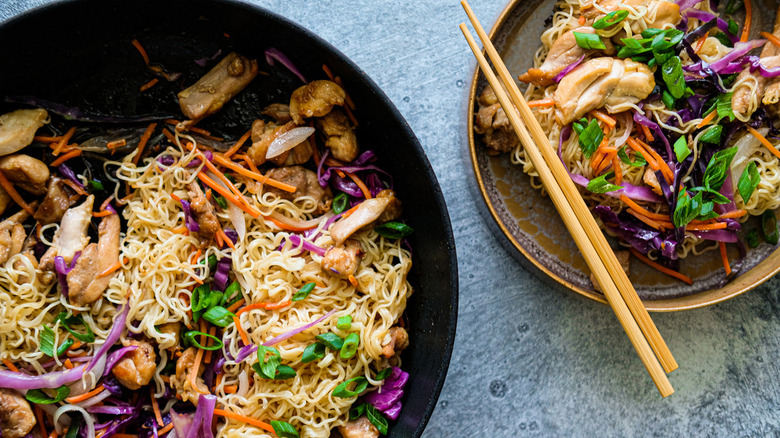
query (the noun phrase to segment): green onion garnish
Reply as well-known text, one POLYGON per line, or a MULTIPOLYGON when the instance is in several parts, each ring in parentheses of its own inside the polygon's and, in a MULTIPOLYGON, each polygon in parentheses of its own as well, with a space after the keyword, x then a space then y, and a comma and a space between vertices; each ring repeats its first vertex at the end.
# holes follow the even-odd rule
POLYGON ((368 384, 368 380, 362 376, 357 377, 353 378, 346 381, 337 386, 332 393, 333 397, 346 398, 353 397, 358 395, 363 392, 367 388, 368 384), (348 387, 353 383, 355 383, 353 390, 349 390, 348 387))
POLYGON ((270 423, 276 435, 280 438, 299 438, 299 434, 297 430, 290 424, 284 421, 280 421, 272 420, 270 423))
MULTIPOLYGON (((55 352, 54 350, 55 346, 54 342, 55 334, 53 330, 48 326, 44 326, 42 331, 39 336, 39 343, 41 351, 48 356, 55 357, 55 352)), ((63 354, 73 343, 73 339, 67 339, 56 349, 56 356, 58 357, 63 354)))
POLYGON ((703 133, 699 139, 700 142, 704 142, 708 143, 717 144, 719 143, 723 127, 719 124, 708 129, 703 133))
POLYGON ((375 379, 376 380, 383 380, 387 378, 392 372, 392 368, 386 368, 376 374, 375 379))
POLYGON ((333 333, 329 332, 317 336, 314 338, 329 348, 333 350, 339 350, 343 347, 344 339, 333 333))
POLYGON ((375 231, 380 235, 387 238, 392 239, 401 239, 413 233, 413 229, 407 225, 399 222, 388 222, 375 227, 375 231))
POLYGON ((625 19, 630 13, 626 10, 617 10, 610 13, 595 22, 592 26, 595 29, 604 29, 619 23, 625 19))
POLYGON ((346 315, 338 318, 337 323, 337 328, 341 330, 348 330, 351 328, 352 318, 350 315, 346 315))
POLYGON ((758 233, 756 229, 752 229, 746 234, 745 238, 747 245, 751 248, 755 248, 759 246, 759 242, 758 233))
POLYGON ((594 34, 577 32, 573 32, 576 42, 579 46, 585 49, 606 49, 606 47, 598 34, 594 34))
POLYGON ((207 321, 217 326, 224 328, 233 323, 233 319, 236 315, 229 311, 223 307, 219 306, 214 306, 207 311, 203 314, 203 318, 207 321))
POLYGON ((90 180, 89 182, 88 180, 88 185, 91 191, 104 191, 104 187, 102 183, 98 181, 94 180, 90 180))
POLYGON ((378 430, 382 435, 386 435, 388 432, 388 421, 377 408, 370 404, 367 404, 365 409, 366 415, 369 420, 378 430))
POLYGON ((70 393, 70 388, 64 385, 56 388, 56 394, 53 398, 49 396, 40 389, 34 389, 30 390, 25 394, 25 398, 29 401, 33 403, 40 404, 50 404, 57 403, 65 399, 70 393))
POLYGON ((593 119, 589 122, 584 117, 580 121, 573 124, 573 128, 578 135, 579 136, 578 141, 583 154, 586 158, 590 158, 596 150, 601 142, 604 135, 602 130, 599 126, 597 120, 593 119))
POLYGON ((344 342, 340 351, 340 357, 343 359, 348 359, 354 356, 356 352, 359 345, 360 339, 358 333, 351 333, 345 338, 344 342))
POLYGON ((605 174, 593 179, 587 184, 586 188, 590 191, 594 193, 605 193, 610 192, 624 188, 623 186, 619 186, 611 183, 606 180, 614 176, 614 172, 609 172, 605 174))
POLYGON ((306 284, 297 292, 296 292, 292 298, 292 302, 304 300, 314 289, 315 287, 315 282, 311 282, 306 284))
POLYGON ((325 345, 319 342, 315 342, 307 346, 304 351, 301 360, 302 363, 308 363, 323 358, 325 355, 325 345))
POLYGON ((685 159, 691 152, 688 148, 687 140, 685 135, 681 135, 678 139, 674 144, 674 151, 679 163, 682 163, 685 159))
POLYGON ((762 233, 766 242, 773 245, 777 244, 779 239, 778 232, 778 226, 775 215, 774 211, 770 210, 766 210, 762 215, 761 220, 761 227, 762 233))
POLYGON ((332 210, 335 214, 339 214, 345 211, 349 201, 348 197, 345 193, 341 192, 333 199, 332 206, 332 210))
POLYGON ((95 342, 95 336, 89 325, 86 324, 81 316, 70 316, 65 312, 61 312, 55 319, 55 323, 58 319, 61 323, 61 324, 73 337, 82 342, 90 343, 95 342), (86 329, 87 333, 78 333, 70 327, 75 325, 81 325, 86 329))
POLYGON ((747 204, 752 194, 759 184, 761 180, 755 161, 751 161, 744 170, 738 182, 738 190, 745 204, 747 204))
POLYGON ((349 414, 349 420, 354 420, 358 418, 364 414, 366 409, 366 403, 361 403, 360 405, 354 406, 350 409, 349 414))
POLYGON ((205 350, 217 350, 223 348, 223 343, 220 339, 215 336, 205 333, 198 331, 188 331, 184 336, 185 341, 191 345, 197 348, 205 350), (201 345, 198 339, 199 336, 205 336, 213 341, 213 345, 207 346, 201 345))

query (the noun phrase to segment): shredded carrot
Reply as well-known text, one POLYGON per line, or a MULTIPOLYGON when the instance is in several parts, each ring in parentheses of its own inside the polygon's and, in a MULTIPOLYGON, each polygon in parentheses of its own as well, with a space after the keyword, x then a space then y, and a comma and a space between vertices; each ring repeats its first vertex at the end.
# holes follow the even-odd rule
POLYGON ((603 173, 612 162, 612 157, 617 154, 611 152, 607 152, 596 170, 596 174, 600 174, 603 173))
POLYGON ((197 264, 197 262, 202 252, 202 251, 199 247, 196 252, 194 254, 194 262, 192 255, 190 258, 190 264, 197 264))
POLYGON ((138 436, 137 435, 121 433, 117 433, 112 436, 114 438, 138 438, 138 436))
MULTIPOLYGON (((198 370, 200 366, 203 356, 204 350, 198 347, 194 363, 190 371, 188 378, 191 385, 194 390, 200 393, 207 394, 208 390, 205 392, 200 391, 197 381, 198 370)), ((206 345, 206 334, 200 336, 200 345, 206 345)), ((200 331, 205 334, 205 323, 201 318, 200 331)))
POLYGON ((617 122, 614 118, 598 110, 593 110, 589 112, 592 116, 603 122, 611 128, 615 127, 617 122))
POLYGON ((173 233, 179 234, 183 234, 188 235, 188 231, 189 231, 186 226, 181 226, 177 228, 172 230, 173 233))
POLYGON ((192 132, 200 134, 207 137, 211 137, 211 132, 206 130, 205 129, 194 126, 189 126, 187 129, 192 132))
POLYGON ((282 230, 298 232, 303 232, 313 228, 317 225, 316 224, 309 227, 300 227, 286 223, 275 218, 271 216, 264 216, 265 219, 271 222, 282 230))
POLYGON ((636 142, 644 148, 647 153, 642 155, 646 157, 648 153, 658 165, 668 184, 672 184, 674 180, 674 175, 668 165, 658 153, 651 147, 645 143, 640 140, 636 139, 636 142))
POLYGON ((648 218, 641 214, 630 208, 626 210, 626 211, 644 223, 653 228, 660 230, 664 230, 668 228, 673 228, 670 223, 662 223, 652 219, 648 218))
POLYGON ((38 405, 36 403, 35 408, 35 416, 41 432, 41 437, 45 437, 49 435, 46 429, 45 425, 43 421, 43 415, 42 411, 38 405))
POLYGON ((723 262, 726 275, 730 275, 732 271, 730 265, 727 254, 725 242, 720 241, 718 242, 719 244, 720 254, 723 262))
POLYGON ((145 50, 138 40, 134 38, 131 42, 135 48, 136 48, 143 58, 144 61, 147 66, 150 64, 150 60, 145 50))
POLYGON ((654 141, 654 138, 650 130, 647 126, 640 124, 640 126, 648 142, 650 142, 654 141))
POLYGON ((229 158, 238 151, 249 138, 251 135, 251 130, 249 130, 241 137, 239 139, 229 150, 224 153, 224 157, 229 158))
POLYGON ((167 425, 158 430, 158 435, 163 435, 167 433, 173 429, 173 422, 169 422, 167 425))
MULTIPOLYGON (((48 438, 58 438, 59 436, 59 435, 55 428, 48 436, 48 438)), ((121 438, 120 435, 122 434, 115 434, 114 437, 121 438)), ((132 437, 135 438, 137 437, 132 437)))
POLYGON ((239 316, 246 312, 257 309, 274 310, 282 308, 290 305, 293 303, 289 300, 276 303, 254 303, 246 306, 240 309, 235 315, 239 316))
POLYGON ((297 189, 296 187, 267 177, 260 174, 250 157, 244 156, 244 160, 252 170, 249 170, 217 154, 213 154, 213 159, 216 163, 224 167, 232 170, 243 176, 247 177, 291 193, 294 193, 297 189))
POLYGON ((763 32, 760 32, 760 36, 768 40, 773 44, 779 47, 780 47, 780 38, 779 38, 772 34, 765 31, 761 31, 763 32))
MULTIPOLYGON (((206 364, 210 364, 212 359, 213 350, 207 350, 205 354, 205 357, 204 361, 206 364)), ((216 335, 216 327, 212 326, 209 330, 209 335, 214 336, 216 335)), ((210 347, 213 343, 212 339, 208 338, 207 342, 210 347)))
POLYGON ((225 233, 222 229, 218 229, 217 233, 228 247, 235 250, 235 247, 233 242, 225 233))
POLYGON ((105 211, 97 212, 92 212, 92 216, 96 218, 108 216, 112 214, 114 214, 109 210, 103 210, 105 211))
POLYGON ((30 205, 26 203, 19 193, 16 190, 13 185, 4 175, 0 170, 0 185, 19 206, 26 211, 31 215, 34 215, 35 212, 30 205))
MULTIPOLYGON (((104 271, 99 274, 96 278, 101 278, 109 275, 118 270, 122 267, 122 260, 118 261, 113 265, 108 268, 104 271)), ((126 256, 124 259, 124 263, 130 262, 129 261, 129 260, 126 256)))
POLYGON ((747 214, 746 210, 743 210, 740 209, 736 210, 721 214, 719 217, 721 219, 731 219, 741 217, 747 214))
POLYGON ((716 110, 712 110, 708 115, 703 118, 701 122, 697 125, 697 129, 701 128, 709 124, 714 120, 717 115, 717 111, 716 110))
POLYGON ((224 242, 221 234, 217 232, 216 234, 215 232, 215 238, 217 245, 219 248, 223 248, 224 246, 224 242))
POLYGON ((6 359, 2 359, 3 364, 11 371, 15 372, 19 372, 18 368, 11 362, 10 361, 6 359))
POLYGON ((699 54, 705 43, 708 37, 709 33, 709 32, 707 33, 701 37, 699 39, 696 43, 696 45, 694 49, 694 53, 699 54))
POLYGON ((151 399, 151 403, 157 424, 160 425, 164 424, 160 410, 157 400, 155 396, 155 386, 151 386, 150 391, 151 399))
POLYGON ((56 156, 63 151, 71 137, 75 134, 76 128, 72 127, 67 131, 65 135, 63 135, 59 142, 53 145, 53 155, 56 156))
POLYGON ((121 147, 126 145, 127 143, 126 139, 122 139, 113 141, 107 143, 106 147, 113 152, 114 149, 121 147))
POLYGON ((580 15, 579 19, 578 20, 578 24, 582 26, 583 25, 586 23, 586 19, 584 15, 580 15))
POLYGON ((249 345, 249 340, 247 332, 244 329, 241 324, 240 319, 237 315, 233 319, 235 326, 239 333, 241 338, 245 345, 249 345))
POLYGON ((358 204, 343 213, 342 214, 341 218, 347 218, 357 210, 361 204, 358 204))
POLYGON ((617 155, 618 154, 615 154, 612 159, 613 170, 615 171, 615 184, 619 186, 622 182, 623 178, 622 169, 620 165, 620 161, 617 155))
POLYGON ((601 163, 604 158, 604 153, 598 149, 597 149, 591 157, 590 164, 590 166, 594 171, 598 169, 601 163))
POLYGON ((140 139, 137 149, 136 155, 133 157, 132 161, 134 165, 137 165, 143 152, 147 142, 148 142, 157 124, 155 123, 151 123, 146 130, 140 139))
POLYGON ((71 397, 66 398, 65 401, 69 403, 78 403, 86 400, 100 393, 105 389, 102 384, 90 392, 79 395, 71 397))
POLYGON ((751 0, 744 0, 743 3, 744 3, 746 16, 742 34, 741 33, 740 42, 745 42, 748 40, 752 22, 752 5, 751 0))
POLYGON ((217 378, 215 384, 215 388, 219 387, 222 382, 224 378, 224 373, 217 373, 217 378))
POLYGON ((245 301, 242 297, 241 299, 229 307, 228 308, 227 310, 234 313, 245 303, 245 301))
POLYGON ((79 348, 83 345, 81 341, 76 341, 76 342, 72 344, 69 348, 69 350, 75 350, 79 348))
POLYGON ((528 105, 530 108, 541 107, 549 107, 554 106, 555 102, 553 98, 552 97, 548 98, 541 99, 528 101, 528 105))
POLYGON ((205 164, 205 167, 209 170, 221 180, 223 184, 229 188, 237 198, 243 202, 243 195, 223 173, 215 166, 201 154, 200 155, 205 164))
POLYGON ((214 409, 213 413, 216 415, 232 419, 238 421, 246 423, 253 426, 258 427, 269 432, 274 432, 273 427, 269 424, 256 419, 220 409, 214 409))
POLYGON ((366 199, 371 199, 372 197, 371 193, 367 186, 365 184, 358 176, 353 173, 347 172, 347 176, 355 182, 358 186, 366 199))
POLYGON ((218 184, 203 172, 199 172, 197 177, 205 184, 221 195, 227 200, 233 203, 254 218, 260 217, 260 211, 246 203, 241 201, 240 199, 236 197, 227 189, 218 184))
POLYGON ((358 283, 356 279, 353 274, 350 274, 348 278, 353 287, 358 288, 358 283))
POLYGON ((292 304, 292 302, 288 300, 289 301, 284 301, 276 303, 271 303, 266 305, 266 309, 271 310, 276 310, 281 308, 286 307, 292 304))
POLYGON ((708 230, 727 229, 727 222, 717 222, 710 224, 689 224, 686 226, 686 230, 695 231, 704 231, 708 230))
POLYGON ((83 188, 70 179, 63 179, 62 182, 67 185, 75 191, 78 195, 82 195, 82 196, 86 195, 86 193, 83 188))
POLYGON ((143 92, 147 90, 155 85, 159 82, 159 79, 155 78, 153 78, 153 79, 144 84, 139 88, 139 92, 143 92))
POLYGON ((335 78, 332 72, 328 66, 327 65, 323 65, 322 68, 326 75, 331 81, 335 82, 335 78))
POLYGON ((672 270, 661 265, 651 260, 641 253, 634 248, 630 248, 630 250, 635 257, 657 270, 661 272, 676 278, 690 285, 694 282, 687 276, 679 272, 672 270))
POLYGON ((776 148, 759 132, 750 126, 748 124, 747 127, 748 131, 754 136, 773 154, 780 159, 780 151, 776 148))
POLYGON ((162 129, 162 132, 163 134, 171 143, 176 144, 177 144, 177 142, 175 136, 167 129, 162 129))
POLYGON ((665 214, 653 213, 640 206, 635 202, 629 198, 625 194, 621 194, 620 199, 622 201, 631 208, 635 210, 639 213, 651 219, 669 222, 671 221, 670 216, 665 214))
POLYGON ((71 369, 74 367, 70 359, 66 359, 63 363, 63 364, 67 369, 71 369))
POLYGON ((637 140, 636 140, 631 137, 630 136, 627 140, 628 145, 637 152, 641 153, 647 162, 650 167, 655 171, 660 170, 660 168, 658 164, 652 156, 650 156, 648 152, 644 150, 644 148, 639 144, 637 140))
POLYGON ((228 385, 224 386, 224 392, 227 394, 232 394, 236 392, 238 388, 237 385, 228 385))

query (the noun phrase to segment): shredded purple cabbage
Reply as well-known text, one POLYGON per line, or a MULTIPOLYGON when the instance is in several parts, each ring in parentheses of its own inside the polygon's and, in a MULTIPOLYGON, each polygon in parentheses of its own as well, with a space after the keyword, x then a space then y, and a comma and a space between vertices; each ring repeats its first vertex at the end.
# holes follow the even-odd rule
POLYGON ((390 375, 384 381, 383 385, 377 390, 369 393, 365 395, 364 400, 378 409, 389 418, 394 420, 398 418, 402 407, 401 400, 404 394, 404 388, 409 378, 409 374, 397 367, 393 367, 390 375))
POLYGON ((189 201, 182 199, 181 198, 180 202, 185 215, 185 224, 187 228, 190 232, 197 232, 200 230, 200 226, 194 218, 191 211, 191 205, 189 201))
POLYGON ((208 394, 200 394, 197 405, 197 409, 194 415, 192 423, 186 436, 181 438, 213 438, 212 427, 212 421, 217 398, 215 396, 208 394))
POLYGON ((134 345, 130 345, 119 349, 110 354, 107 359, 103 375, 104 377, 108 375, 116 364, 122 359, 124 355, 138 348, 134 345))
POLYGON ((210 57, 205 57, 198 59, 194 60, 194 63, 201 67, 206 67, 209 61, 213 61, 214 60, 222 54, 222 50, 220 49, 210 57))
POLYGON ((165 166, 169 166, 173 165, 176 161, 176 160, 173 156, 167 155, 163 155, 159 157, 158 156, 157 160, 159 163, 165 166))
POLYGON ((286 239, 291 243, 294 248, 302 247, 303 250, 309 251, 319 255, 320 257, 324 256, 327 250, 314 244, 311 242, 304 239, 300 236, 296 234, 292 234, 286 239))
POLYGON ((578 60, 570 64, 554 77, 553 80, 555 83, 559 83, 567 74, 577 67, 583 62, 587 55, 582 55, 578 60))
POLYGON ((216 290, 224 291, 228 284, 229 278, 228 274, 232 265, 232 261, 231 257, 226 256, 218 261, 214 276, 214 286, 216 290))
POLYGON ((61 287, 61 291, 66 298, 69 296, 69 292, 67 282, 67 276, 69 273, 76 265, 77 261, 81 254, 81 251, 77 251, 74 255, 70 265, 67 264, 62 256, 55 256, 54 262, 57 275, 58 281, 61 287))
POLYGON ((77 177, 73 171, 73 170, 64 163, 57 167, 59 172, 66 178, 72 181, 76 184, 82 189, 85 187, 77 177))
POLYGON ((237 232, 234 229, 226 227, 223 231, 224 231, 225 235, 235 244, 238 240, 239 237, 237 232))
POLYGON ((266 61, 270 66, 274 66, 274 60, 278 61, 300 79, 304 83, 308 83, 308 82, 300 71, 296 67, 292 61, 288 58, 282 52, 275 48, 270 47, 265 52, 266 61))

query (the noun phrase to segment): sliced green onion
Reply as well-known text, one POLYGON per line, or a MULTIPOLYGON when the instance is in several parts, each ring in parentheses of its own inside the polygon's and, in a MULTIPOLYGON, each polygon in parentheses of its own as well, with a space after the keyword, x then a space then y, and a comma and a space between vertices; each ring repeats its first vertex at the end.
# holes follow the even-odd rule
MULTIPOLYGON (((54 331, 48 326, 44 326, 42 331, 39 336, 39 340, 40 350, 45 354, 53 358, 55 357, 55 352, 54 350, 55 346, 54 341, 55 335, 54 331)), ((73 343, 73 339, 67 339, 56 349, 56 358, 63 354, 73 343)))
POLYGON ((678 139, 674 144, 674 151, 677 158, 678 162, 683 162, 691 152, 688 148, 687 140, 685 135, 681 135, 678 139))
POLYGON ((755 161, 751 161, 744 170, 738 182, 738 190, 745 204, 747 204, 752 194, 759 184, 761 180, 755 161))
POLYGON ((360 341, 359 335, 356 333, 350 333, 346 338, 340 350, 340 357, 343 359, 349 359, 355 355, 360 341))
POLYGON ((579 46, 585 49, 606 49, 606 47, 598 34, 594 34, 577 32, 573 32, 576 41, 579 46))
POLYGON ((348 197, 345 193, 341 192, 333 199, 332 206, 332 210, 335 214, 339 214, 345 211, 349 201, 348 197))
POLYGON ((311 282, 306 284, 297 292, 296 292, 292 298, 292 302, 304 300, 314 289, 315 287, 315 282, 311 282))
POLYGON ((197 348, 205 350, 217 350, 223 348, 223 343, 220 339, 215 336, 205 333, 198 331, 188 331, 184 336, 185 341, 191 345, 197 348), (199 336, 205 336, 213 341, 213 345, 207 346, 201 345, 198 339, 199 336))
POLYGON ((346 315, 338 318, 337 323, 337 328, 341 330, 348 330, 351 328, 352 318, 350 315, 346 315))
POLYGON ((699 141, 708 143, 717 144, 720 142, 721 133, 723 128, 722 125, 717 125, 710 128, 703 134, 699 137, 699 141))
POLYGON ((383 380, 387 378, 392 372, 392 368, 386 368, 376 374, 375 379, 376 380, 383 380))
POLYGON ((747 245, 751 248, 755 248, 759 246, 759 242, 758 233, 756 229, 752 229, 746 234, 745 238, 747 245))
POLYGON ((314 338, 329 348, 333 350, 339 350, 343 347, 344 339, 333 333, 329 332, 317 336, 314 338))
POLYGON ((381 412, 372 405, 371 404, 367 404, 365 409, 366 415, 369 420, 378 430, 382 435, 386 435, 388 432, 388 423, 387 419, 383 416, 381 412))
POLYGON ((229 311, 223 307, 219 306, 216 306, 211 308, 203 314, 203 318, 207 321, 217 326, 224 328, 233 323, 233 319, 236 315, 229 311))
POLYGON ((664 90, 662 94, 662 100, 666 107, 671 110, 674 109, 675 103, 675 98, 666 90, 664 90))
POLYGON ((208 262, 209 270, 210 272, 214 271, 218 262, 216 255, 212 254, 211 253, 208 257, 208 262))
POLYGON ((279 351, 273 347, 268 347, 260 345, 257 352, 258 362, 253 367, 260 376, 270 380, 275 378, 277 369, 281 363, 281 357, 279 351), (266 357, 267 353, 271 355, 267 359, 266 357))
POLYGON ((279 380, 284 380, 292 378, 296 376, 295 370, 291 367, 287 365, 282 364, 277 367, 276 373, 274 379, 279 380))
POLYGON ((610 192, 624 188, 623 186, 619 186, 611 183, 606 180, 614 176, 614 172, 610 172, 593 179, 587 184, 586 188, 590 191, 594 193, 605 193, 610 192))
POLYGON ((65 399, 70 393, 70 388, 65 385, 56 388, 56 394, 53 398, 49 396, 40 389, 34 389, 30 390, 25 394, 25 398, 29 401, 33 403, 40 404, 50 404, 57 403, 65 399))
POLYGON ((610 13, 595 22, 592 26, 595 29, 604 29, 619 23, 625 19, 630 13, 626 10, 617 10, 610 13))
POLYGON ((662 64, 662 77, 668 88, 671 95, 676 99, 682 98, 685 91, 685 82, 680 58, 676 56, 672 56, 662 64))
POLYGON ((366 409, 366 403, 361 403, 360 405, 354 406, 350 409, 349 414, 349 420, 354 420, 358 418, 364 414, 366 409))
POLYGON ((307 346, 304 350, 301 360, 302 363, 308 363, 323 358, 325 355, 325 345, 319 342, 315 342, 307 346))
POLYGON ((367 388, 368 384, 368 380, 363 376, 359 376, 348 380, 342 383, 335 388, 331 394, 335 397, 344 398, 348 398, 356 396, 363 392, 367 388), (349 390, 348 387, 353 383, 355 383, 353 390, 349 390))
POLYGON ((272 420, 270 423, 276 435, 280 438, 299 438, 299 434, 297 430, 290 424, 286 422, 282 421, 272 420))
POLYGON ((217 204, 222 210, 227 209, 228 205, 226 199, 220 195, 215 193, 214 192, 213 197, 213 198, 217 204))
POLYGON ((95 342, 95 336, 89 325, 86 324, 81 316, 74 315, 70 316, 65 312, 61 312, 56 318, 55 321, 59 320, 61 324, 73 337, 82 342, 90 343, 95 342), (87 333, 78 333, 71 328, 72 325, 81 325, 86 329, 87 333))
POLYGON ((208 307, 208 299, 211 291, 209 286, 205 284, 199 286, 192 291, 191 303, 191 307, 193 312, 197 311, 204 310, 208 307))
POLYGON ((74 420, 73 418, 64 437, 65 438, 77 438, 79 435, 79 431, 84 420, 84 417, 81 415, 76 415, 74 420))
POLYGON ((404 223, 394 222, 388 222, 375 227, 375 231, 380 235, 387 238, 394 239, 400 239, 405 237, 413 233, 413 229, 404 223))
POLYGON ((778 232, 778 226, 775 215, 774 211, 770 210, 766 210, 762 215, 761 220, 761 227, 762 233, 766 242, 773 245, 777 244, 779 239, 778 232))
POLYGON ((578 141, 583 154, 586 158, 590 158, 596 150, 601 142, 604 135, 602 130, 595 119, 593 119, 589 122, 584 117, 580 121, 573 124, 573 129, 578 133, 578 141))
POLYGON ((703 177, 704 187, 711 189, 716 191, 720 189, 724 182, 730 168, 731 163, 737 151, 737 146, 733 146, 733 147, 716 152, 710 160, 708 164, 703 177))
POLYGON ((634 156, 633 162, 628 155, 626 151, 626 147, 622 147, 618 152, 618 156, 623 163, 630 166, 635 167, 639 167, 646 166, 647 162, 641 153, 635 151, 634 156))
POLYGON ((719 95, 716 102, 716 109, 719 119, 726 118, 730 120, 728 121, 733 121, 736 116, 735 115, 731 104, 733 93, 725 93, 719 95))
POLYGON ((91 191, 104 191, 104 187, 102 183, 98 181, 94 180, 92 180, 87 182, 91 191))
POLYGON ((225 290, 222 299, 220 303, 223 307, 232 299, 234 295, 238 292, 239 296, 235 298, 240 300, 241 287, 238 281, 235 281, 229 285, 225 290))

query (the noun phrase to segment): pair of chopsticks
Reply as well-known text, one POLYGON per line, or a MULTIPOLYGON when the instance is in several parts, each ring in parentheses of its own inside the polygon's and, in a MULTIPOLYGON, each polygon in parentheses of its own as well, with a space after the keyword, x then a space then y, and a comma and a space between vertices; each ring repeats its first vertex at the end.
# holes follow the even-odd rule
POLYGON ((459 24, 461 29, 512 125, 523 145, 526 155, 530 158, 555 206, 603 291, 605 296, 663 398, 671 395, 674 391, 666 375, 678 367, 676 362, 599 227, 538 122, 492 43, 472 11, 466 0, 461 3, 486 50, 501 79, 497 78, 465 24, 459 24))

